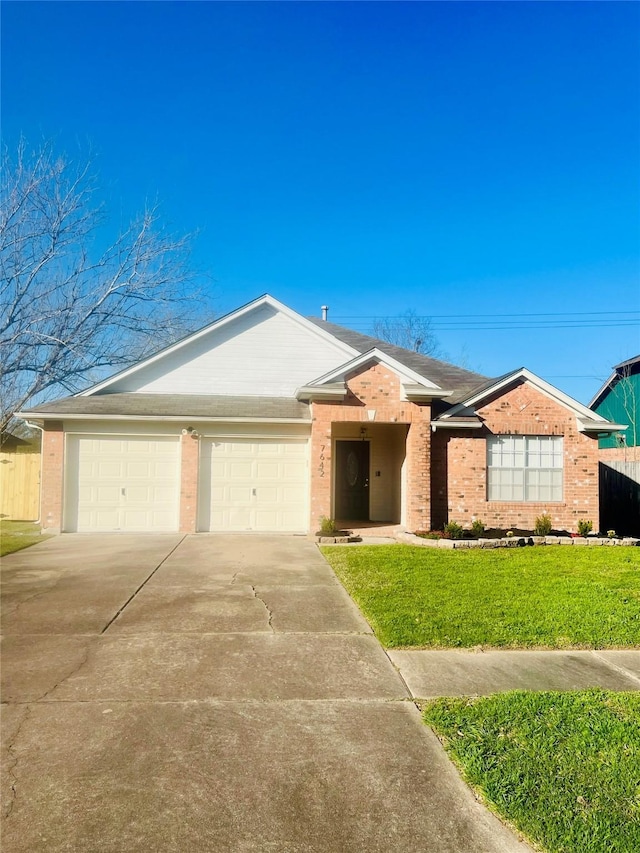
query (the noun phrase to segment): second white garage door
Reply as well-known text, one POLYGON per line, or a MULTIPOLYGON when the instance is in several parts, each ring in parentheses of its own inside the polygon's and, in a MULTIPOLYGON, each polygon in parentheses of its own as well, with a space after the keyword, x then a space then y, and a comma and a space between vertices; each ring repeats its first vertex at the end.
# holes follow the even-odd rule
POLYGON ((245 439, 240 438, 220 440, 203 439, 201 450, 199 516, 199 529, 213 531, 306 532, 308 513, 308 439, 245 439))

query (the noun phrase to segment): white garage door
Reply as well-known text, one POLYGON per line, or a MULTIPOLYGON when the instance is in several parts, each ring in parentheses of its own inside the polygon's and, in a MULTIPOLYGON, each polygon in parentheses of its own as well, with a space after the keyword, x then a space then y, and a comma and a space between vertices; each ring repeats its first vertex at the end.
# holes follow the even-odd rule
POLYGON ((174 437, 142 437, 69 436, 67 446, 68 466, 65 529, 83 532, 98 531, 169 532, 178 530, 179 494, 179 441, 174 437))
POLYGON ((307 528, 308 472, 308 441, 292 439, 238 439, 203 441, 201 450, 199 530, 216 531, 258 531, 305 532, 307 528))

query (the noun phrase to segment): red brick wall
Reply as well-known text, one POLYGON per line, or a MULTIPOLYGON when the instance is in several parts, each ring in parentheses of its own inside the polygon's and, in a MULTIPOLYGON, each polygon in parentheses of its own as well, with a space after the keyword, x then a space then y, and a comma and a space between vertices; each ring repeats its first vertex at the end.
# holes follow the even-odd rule
POLYGON ((59 532, 62 528, 63 480, 64 438, 62 422, 45 422, 42 440, 41 504, 41 510, 40 521, 43 529, 59 532))
POLYGON ((618 461, 629 462, 640 461, 640 446, 633 446, 629 447, 609 448, 601 448, 599 451, 599 459, 603 462, 618 461))
POLYGON ((199 439, 188 434, 181 436, 181 471, 179 532, 188 533, 196 532, 197 514, 199 448, 199 439))
POLYGON ((431 436, 430 425, 431 409, 429 405, 417 404, 401 400, 401 383, 396 374, 383 365, 375 364, 346 376, 347 394, 342 403, 316 402, 312 404, 310 532, 314 533, 318 528, 320 516, 332 516, 331 496, 333 479, 332 460, 332 422, 360 422, 370 425, 368 410, 375 410, 375 423, 398 423, 409 424, 406 465, 407 479, 407 526, 413 529, 423 526, 430 517, 430 448, 431 436))
POLYGON ((434 471, 433 487, 439 498, 434 507, 434 526, 443 524, 443 495, 447 495, 447 518, 468 527, 476 517, 488 527, 519 527, 532 530, 537 516, 548 511, 555 528, 576 531, 578 519, 590 519, 597 528, 599 514, 598 497, 598 452, 597 439, 577 431, 575 415, 527 383, 523 383, 494 398, 477 410, 485 425, 485 429, 442 433, 438 435, 436 446, 438 454, 445 454, 447 461, 447 480, 442 483, 442 463, 434 471), (488 501, 486 495, 486 439, 489 434, 563 435, 564 468, 563 500, 559 502, 508 502, 488 501))

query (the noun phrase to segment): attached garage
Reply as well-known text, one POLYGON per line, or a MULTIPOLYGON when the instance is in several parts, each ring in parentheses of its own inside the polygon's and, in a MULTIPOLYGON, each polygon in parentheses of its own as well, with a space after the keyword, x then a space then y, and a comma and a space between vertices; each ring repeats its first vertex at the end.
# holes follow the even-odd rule
POLYGON ((308 438, 276 437, 222 438, 202 439, 200 460, 198 529, 202 531, 253 531, 306 532, 308 521, 308 438))
POLYGON ((126 532, 173 532, 179 529, 180 449, 178 437, 145 436, 75 435, 67 434, 64 527, 66 531, 89 532, 121 531, 126 532))

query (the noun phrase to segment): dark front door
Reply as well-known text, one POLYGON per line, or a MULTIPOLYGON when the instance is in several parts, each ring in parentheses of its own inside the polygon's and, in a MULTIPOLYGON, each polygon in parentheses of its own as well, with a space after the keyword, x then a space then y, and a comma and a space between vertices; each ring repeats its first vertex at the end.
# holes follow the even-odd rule
POLYGON ((363 441, 336 441, 336 475, 335 514, 336 518, 344 521, 363 520, 369 520, 369 442, 363 441))

